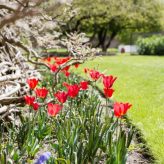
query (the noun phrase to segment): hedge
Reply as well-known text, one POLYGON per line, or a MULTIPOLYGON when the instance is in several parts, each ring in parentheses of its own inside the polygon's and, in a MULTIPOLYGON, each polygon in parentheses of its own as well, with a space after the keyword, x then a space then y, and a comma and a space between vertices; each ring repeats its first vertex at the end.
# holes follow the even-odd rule
POLYGON ((140 38, 137 40, 138 52, 141 55, 160 55, 160 56, 164 55, 164 36, 153 36, 145 38, 140 38))

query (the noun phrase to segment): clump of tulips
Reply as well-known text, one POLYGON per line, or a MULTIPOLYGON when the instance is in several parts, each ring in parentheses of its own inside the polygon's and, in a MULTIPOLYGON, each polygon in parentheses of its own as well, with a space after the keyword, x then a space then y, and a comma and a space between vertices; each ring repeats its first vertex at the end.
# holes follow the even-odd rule
POLYGON ((49 65, 49 71, 43 73, 43 80, 41 81, 35 78, 31 78, 27 79, 27 83, 31 91, 24 98, 26 106, 22 109, 21 124, 18 126, 14 124, 9 138, 0 149, 0 160, 5 159, 6 156, 10 157, 10 160, 16 163, 29 162, 40 164, 44 162, 51 163, 76 163, 80 164, 89 163, 126 163, 126 159, 130 143, 134 132, 132 128, 126 126, 124 116, 132 105, 128 103, 113 102, 113 108, 110 108, 110 99, 113 95, 114 91, 113 86, 117 78, 111 75, 106 75, 94 69, 85 68, 84 72, 88 75, 89 79, 85 80, 79 77, 75 74, 71 73, 71 69, 75 69, 79 67, 78 63, 73 66, 67 66, 57 72, 58 68, 63 64, 68 62, 71 58, 63 58, 56 57, 52 58, 47 58, 43 60, 49 65), (103 85, 103 92, 105 98, 101 98, 95 90, 93 85, 96 85, 97 81, 101 81, 103 85), (58 82, 54 84, 54 77, 57 73, 58 82))
MULTIPOLYGON (((87 90, 88 88, 89 82, 87 81, 82 81, 78 84, 73 84, 71 85, 65 82, 62 84, 67 88, 67 92, 62 91, 58 91, 55 93, 53 93, 54 97, 57 98, 58 102, 62 103, 61 104, 65 103, 68 97, 73 98, 75 98, 78 94, 80 90, 87 90)), ((99 78, 102 78, 103 85, 104 87, 103 89, 105 97, 108 98, 112 97, 114 90, 112 87, 117 77, 114 77, 111 75, 108 76, 103 74, 98 71, 92 69, 90 70, 86 68, 84 70, 85 73, 89 72, 89 75, 92 80, 96 82, 99 78)), ((38 83, 38 79, 32 78, 30 79, 28 79, 27 82, 31 90, 34 90, 35 94, 35 97, 33 96, 26 95, 25 97, 25 101, 27 105, 32 106, 34 110, 37 110, 39 108, 39 104, 35 101, 35 98, 39 98, 44 99, 46 98, 49 91, 45 87, 41 88, 36 88, 36 87, 38 83)), ((120 117, 126 114, 127 111, 132 105, 128 103, 121 103, 115 102, 114 105, 114 114, 116 117, 120 117)), ((50 113, 56 113, 55 116, 62 108, 63 107, 59 104, 57 104, 47 103, 47 111, 50 116, 54 116, 55 115, 50 113), (57 112, 52 112, 53 110, 57 112)), ((69 58, 64 59, 60 60, 58 59, 57 61, 63 64, 63 60, 65 63, 69 58)), ((47 60, 50 61, 49 57, 47 60)))

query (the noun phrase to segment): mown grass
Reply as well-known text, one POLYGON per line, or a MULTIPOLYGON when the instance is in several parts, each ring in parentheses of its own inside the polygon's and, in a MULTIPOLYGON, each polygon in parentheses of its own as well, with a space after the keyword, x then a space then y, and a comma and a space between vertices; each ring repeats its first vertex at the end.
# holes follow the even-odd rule
MULTIPOLYGON (((118 77, 118 78, 114 86, 115 91, 113 99, 117 101, 125 102, 129 102, 133 104, 133 108, 128 112, 128 116, 132 121, 142 132, 147 143, 156 159, 157 159, 157 163, 164 164, 164 57, 152 56, 137 56, 121 55, 116 56, 104 57, 97 57, 96 59, 87 62, 80 67, 82 68, 86 67, 90 68, 94 68, 94 67, 100 71, 110 75, 111 74, 118 77)), ((84 75, 80 68, 78 70, 81 75, 84 75)), ((98 87, 102 87, 100 83, 98 87)))

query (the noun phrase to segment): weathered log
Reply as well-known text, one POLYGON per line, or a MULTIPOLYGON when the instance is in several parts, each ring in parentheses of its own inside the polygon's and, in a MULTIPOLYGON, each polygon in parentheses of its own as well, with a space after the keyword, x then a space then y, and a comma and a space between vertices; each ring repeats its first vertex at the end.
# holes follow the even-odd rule
POLYGON ((15 80, 21 77, 23 75, 19 74, 12 74, 10 75, 1 76, 0 79, 0 83, 6 81, 15 80))
POLYGON ((20 88, 20 84, 16 82, 9 81, 5 82, 7 86, 8 84, 16 87, 12 88, 12 90, 11 90, 7 93, 5 93, 1 95, 0 94, 0 98, 8 97, 16 93, 16 91, 17 93, 20 88))
POLYGON ((24 97, 22 96, 20 97, 10 97, 0 98, 0 104, 3 105, 17 104, 20 104, 20 102, 23 106, 24 102, 24 97))
POLYGON ((6 106, 4 106, 0 108, 0 114, 1 114, 6 112, 8 107, 6 106))

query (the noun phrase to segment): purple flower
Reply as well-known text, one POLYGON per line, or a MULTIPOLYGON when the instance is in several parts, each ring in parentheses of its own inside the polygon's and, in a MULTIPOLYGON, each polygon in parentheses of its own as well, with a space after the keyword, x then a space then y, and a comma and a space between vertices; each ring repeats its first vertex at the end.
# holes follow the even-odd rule
POLYGON ((42 154, 37 160, 35 164, 43 164, 50 158, 51 154, 50 152, 46 152, 42 154))

